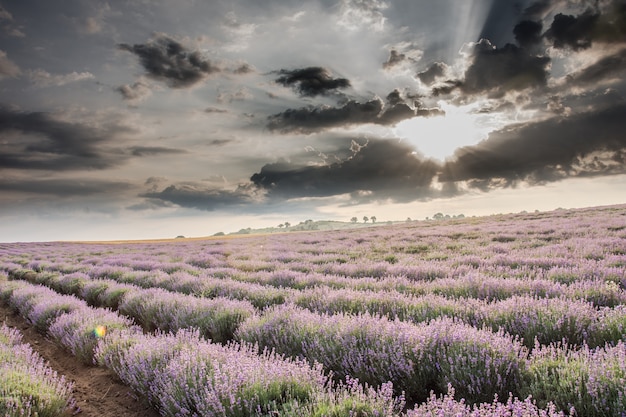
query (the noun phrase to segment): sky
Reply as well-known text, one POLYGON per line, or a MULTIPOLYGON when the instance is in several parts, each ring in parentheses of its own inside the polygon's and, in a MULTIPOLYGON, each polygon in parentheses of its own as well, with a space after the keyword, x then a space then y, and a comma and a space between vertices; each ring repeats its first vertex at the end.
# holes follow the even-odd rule
POLYGON ((626 203, 626 0, 265 0, 200 1, 196 0, 0 0, 0 241, 108 240, 200 236, 309 220, 343 220, 375 216, 379 220, 423 219, 436 213, 478 215, 626 203))

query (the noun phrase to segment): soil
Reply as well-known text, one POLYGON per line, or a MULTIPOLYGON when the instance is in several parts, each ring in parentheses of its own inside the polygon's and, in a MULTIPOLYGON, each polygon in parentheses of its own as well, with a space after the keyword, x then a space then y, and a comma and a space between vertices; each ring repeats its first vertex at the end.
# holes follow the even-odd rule
POLYGON ((122 417, 126 416, 149 417, 156 417, 160 415, 149 405, 145 399, 137 397, 130 388, 120 382, 116 375, 107 369, 102 367, 86 365, 79 361, 62 347, 36 331, 28 322, 12 312, 9 308, 0 304, 0 323, 4 322, 9 326, 19 329, 23 336, 23 342, 27 343, 47 361, 49 366, 67 379, 74 382, 74 389, 73 396, 76 402, 76 407, 67 414, 82 417, 122 417))

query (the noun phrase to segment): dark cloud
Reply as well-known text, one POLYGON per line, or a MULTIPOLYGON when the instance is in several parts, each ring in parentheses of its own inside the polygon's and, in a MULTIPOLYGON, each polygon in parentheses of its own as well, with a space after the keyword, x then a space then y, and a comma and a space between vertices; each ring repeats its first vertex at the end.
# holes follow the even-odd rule
POLYGON ((153 191, 139 195, 141 197, 162 202, 169 202, 184 207, 210 211, 221 208, 239 205, 246 205, 254 202, 255 198, 256 188, 251 186, 240 186, 234 190, 230 190, 211 188, 201 183, 182 183, 184 184, 171 185, 160 191, 153 191))
POLYGON ((591 46, 594 27, 599 17, 599 13, 594 13, 590 10, 588 10, 580 16, 567 15, 560 13, 556 15, 549 29, 546 33, 547 39, 551 41, 556 48, 564 48, 568 47, 574 50, 586 49, 591 46))
POLYGON ((66 122, 55 119, 49 113, 33 112, 21 112, 0 108, 0 132, 5 137, 0 146, 0 168, 55 170, 104 169, 117 165, 124 160, 117 151, 106 148, 118 135, 130 132, 128 128, 117 125, 113 125, 98 129, 84 124, 66 122))
POLYGON ((207 143, 211 146, 223 146, 236 141, 233 139, 215 139, 210 141, 207 143))
MULTIPOLYGON (((418 116, 425 117, 444 114, 440 109, 432 108, 412 107, 403 102, 385 106, 381 99, 376 98, 364 103, 350 100, 341 107, 322 106, 318 107, 310 106, 297 109, 289 109, 281 113, 276 114, 269 117, 268 128, 273 131, 279 131, 284 133, 293 132, 306 134, 338 127, 346 127, 361 124, 393 125, 400 121, 418 116)), ((395 91, 390 95, 394 97, 395 91)))
POLYGON ((438 163, 418 156, 413 148, 401 142, 379 139, 371 139, 360 144, 353 140, 349 143, 344 142, 342 146, 351 150, 352 155, 344 160, 329 164, 312 166, 303 164, 295 164, 283 161, 264 165, 260 171, 251 177, 251 181, 257 186, 268 191, 268 196, 277 198, 324 197, 352 193, 354 200, 378 200, 391 199, 397 201, 409 201, 431 197, 434 192, 429 186, 439 169, 438 163))
POLYGON ((523 20, 516 25, 513 30, 514 35, 516 40, 520 46, 524 47, 528 47, 539 44, 542 39, 542 33, 543 26, 541 22, 530 20, 523 20))
POLYGON ((135 146, 130 148, 129 149, 133 156, 149 156, 164 155, 168 155, 183 154, 188 152, 181 149, 169 148, 165 147, 145 146, 135 146))
POLYGON ((438 84, 432 88, 431 93, 434 97, 436 97, 449 94, 463 86, 463 80, 457 80, 451 79, 438 84))
POLYGON ((510 91, 518 91, 530 88, 546 86, 548 75, 549 57, 535 55, 524 49, 509 43, 501 48, 497 48, 484 38, 474 48, 472 62, 466 71, 463 80, 449 80, 444 84, 433 89, 433 95, 447 94, 458 88, 468 94, 476 94, 487 93, 493 97, 499 97, 510 91))
POLYGON ((157 80, 162 81, 172 88, 187 88, 203 80, 209 75, 221 71, 217 66, 215 66, 198 51, 191 51, 180 43, 166 35, 160 35, 146 44, 118 44, 119 49, 133 53, 138 57, 148 76, 157 80))
POLYGON ((550 61, 549 57, 531 55, 523 49, 511 44, 507 44, 502 48, 496 48, 487 41, 481 41, 475 48, 474 60, 465 73, 465 79, 462 89, 470 93, 478 93, 488 91, 499 93, 503 93, 510 90, 521 90, 531 87, 545 86, 547 82, 548 72, 547 68, 550 61))
POLYGON ((601 10, 597 9, 589 9, 577 16, 559 13, 555 17, 545 36, 557 48, 569 48, 577 51, 591 47, 593 42, 608 43, 626 43, 626 3, 622 0, 614 0, 601 10))
POLYGON ((571 107, 566 106, 561 96, 556 95, 548 98, 548 101, 546 107, 547 110, 557 115, 568 116, 570 115, 572 111, 571 107))
POLYGON ((493 100, 486 104, 475 111, 474 113, 481 114, 485 114, 515 110, 516 104, 512 102, 505 100, 493 100))
POLYGON ((400 91, 397 89, 395 89, 387 95, 386 100, 386 101, 389 105, 394 106, 405 102, 402 96, 400 91))
POLYGON ((348 126, 356 124, 361 124, 373 122, 377 119, 383 108, 383 102, 377 98, 364 103, 360 103, 353 100, 350 100, 340 108, 335 107, 325 106, 318 107, 310 106, 297 109, 289 109, 281 113, 276 114, 269 117, 268 128, 273 131, 279 131, 285 133, 289 132, 310 133, 336 127, 348 126))
POLYGON ((301 69, 287 70, 283 69, 277 72, 280 76, 274 81, 286 87, 291 87, 302 96, 308 97, 312 97, 320 95, 325 95, 336 90, 350 87, 350 81, 344 78, 333 78, 327 69, 320 67, 309 67, 301 69))
POLYGON ((26 180, 22 179, 18 180, 14 179, 2 179, 0 182, 0 190, 45 195, 52 195, 60 197, 68 197, 116 193, 128 190, 132 188, 131 184, 124 182, 120 182, 101 180, 69 179, 30 179, 26 180))
POLYGON ((417 74, 417 76, 421 82, 427 85, 431 85, 435 82, 437 78, 443 77, 447 69, 447 64, 439 62, 435 62, 426 70, 417 74))
MULTIPOLYGON (((267 191, 269 198, 283 199, 309 197, 325 197, 351 193, 353 202, 361 202, 383 200, 406 201, 458 195, 458 182, 464 182, 470 187, 487 191, 497 188, 510 187, 522 182, 534 185, 557 181, 570 177, 597 176, 626 173, 626 138, 623 134, 626 129, 626 105, 623 101, 619 104, 567 117, 557 117, 539 122, 511 126, 491 134, 488 139, 475 146, 468 146, 457 150, 453 159, 442 164, 417 155, 413 148, 404 143, 378 139, 355 141, 342 145, 345 151, 341 159, 325 158, 323 163, 315 165, 302 161, 297 163, 284 161, 267 164, 250 178, 254 185, 267 191), (431 185, 436 180, 444 187, 438 190, 431 185)), ((393 91, 387 102, 398 102, 398 93, 393 91)))
POLYGON ((626 49, 622 49, 616 53, 602 58, 589 66, 579 71, 568 76, 568 85, 584 86, 587 85, 595 85, 604 81, 619 80, 623 80, 626 70, 626 49))
POLYGON ((228 113, 228 110, 213 107, 209 107, 204 110, 205 113, 214 114, 219 114, 228 113))
POLYGON ((138 80, 138 81, 132 84, 126 84, 118 87, 114 90, 121 94, 123 99, 131 103, 131 104, 135 104, 145 99, 151 95, 152 91, 149 84, 142 80, 138 80))
POLYGON ((247 74, 255 72, 254 68, 249 64, 247 63, 243 63, 233 70, 234 73, 240 75, 247 74))
POLYGON ((617 173, 626 173, 626 167, 622 158, 626 149, 626 137, 623 133, 626 129, 626 103, 603 110, 579 114, 566 118, 559 117, 540 122, 523 124, 501 130, 491 134, 488 139, 475 146, 461 148, 455 154, 455 159, 447 162, 440 181, 466 181, 471 185, 486 189, 496 186, 510 186, 522 181, 538 184, 574 176, 607 175, 617 173))
POLYGON ((594 29, 594 40, 599 42, 614 43, 626 43, 626 3, 622 0, 614 0, 605 10, 600 17, 598 23, 594 29))
POLYGON ((387 61, 383 63, 383 67, 384 69, 388 69, 393 67, 401 63, 407 59, 406 55, 397 51, 393 49, 390 51, 390 55, 387 61))

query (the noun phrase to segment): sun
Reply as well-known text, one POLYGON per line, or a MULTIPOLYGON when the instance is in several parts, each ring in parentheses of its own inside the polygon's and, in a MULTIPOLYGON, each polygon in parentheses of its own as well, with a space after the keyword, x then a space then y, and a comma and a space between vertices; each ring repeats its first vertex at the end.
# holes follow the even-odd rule
POLYGON ((455 150, 461 147, 475 144, 487 138, 490 132, 503 126, 505 122, 502 118, 491 114, 485 114, 478 111, 480 107, 475 104, 462 106, 455 106, 441 101, 438 106, 445 112, 445 116, 423 117, 418 117, 399 122, 393 132, 399 137, 408 140, 421 153, 428 157, 437 159, 442 161, 452 156, 455 150))

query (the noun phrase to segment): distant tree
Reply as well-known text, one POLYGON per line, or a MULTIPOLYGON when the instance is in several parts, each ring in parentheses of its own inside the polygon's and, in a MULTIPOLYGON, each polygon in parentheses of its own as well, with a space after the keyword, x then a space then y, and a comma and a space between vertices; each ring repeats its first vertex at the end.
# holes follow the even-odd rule
POLYGON ((225 233, 223 232, 218 232, 213 235, 214 236, 225 236, 225 233))
POLYGON ((364 223, 367 223, 369 220, 370 219, 366 216, 364 216, 363 219, 364 223))
POLYGON ((278 225, 278 228, 283 228, 284 227, 284 223, 283 225, 282 223, 278 225))
POLYGON ((285 228, 288 228, 292 225, 288 222, 285 222, 284 224, 285 228))
POLYGON ((409 217, 407 217, 406 221, 407 223, 412 222, 412 219, 409 217))
POLYGON ((375 223, 377 219, 376 216, 371 216, 371 219, 372 223, 375 223))
POLYGON ((433 215, 433 219, 438 220, 440 220, 444 218, 444 217, 443 213, 439 212, 433 215))
POLYGON ((183 239, 186 237, 183 235, 180 235, 176 236, 176 239, 183 239))
POLYGON ((356 223, 358 220, 358 218, 356 217, 352 217, 351 220, 352 223, 356 223))

